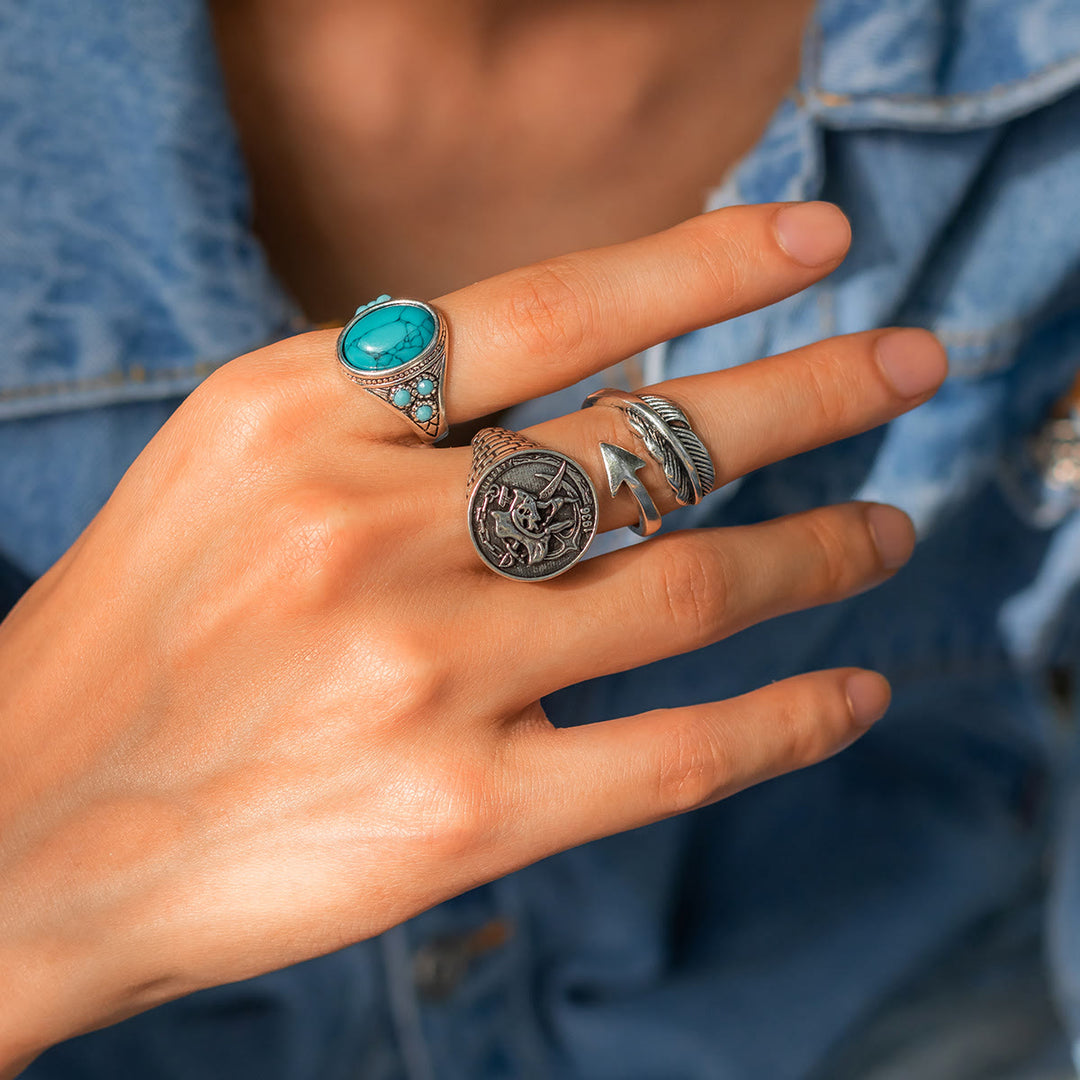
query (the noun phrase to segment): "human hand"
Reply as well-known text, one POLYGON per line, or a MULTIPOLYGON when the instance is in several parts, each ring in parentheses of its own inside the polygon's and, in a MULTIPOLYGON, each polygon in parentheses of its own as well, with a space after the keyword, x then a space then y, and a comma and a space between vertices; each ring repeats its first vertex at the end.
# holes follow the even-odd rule
MULTIPOLYGON (((292 338, 229 363, 196 390, 143 452, 85 533, 0 626, 0 962, 9 990, 0 1022, 0 1068, 16 1069, 47 1045, 203 987, 252 976, 371 936, 444 899, 570 846, 704 805, 743 787, 821 759, 848 744, 885 710, 889 691, 881 676, 849 669, 803 675, 731 700, 556 731, 538 701, 559 687, 692 649, 784 611, 835 600, 885 579, 911 554, 911 525, 897 509, 854 505, 826 508, 757 526, 676 533, 582 563, 558 580, 528 585, 502 579, 482 567, 469 543, 464 506, 469 450, 420 447, 402 420, 341 376, 330 332, 292 338)), ((847 225, 833 209, 744 207, 716 212, 636 242, 570 256, 488 280, 437 300, 452 329, 446 408, 460 422, 570 384, 647 345, 778 300, 831 270, 847 248, 847 225)), ((777 459, 876 425, 926 400, 945 374, 944 352, 928 333, 908 330, 850 335, 732 370, 673 381, 655 389, 683 405, 712 452, 722 482, 777 459)), ((582 462, 601 493, 601 530, 636 521, 633 499, 604 495, 598 441, 628 441, 623 419, 612 409, 592 409, 543 424, 525 434, 582 462)), ((642 475, 663 510, 672 503, 653 464, 642 475)))

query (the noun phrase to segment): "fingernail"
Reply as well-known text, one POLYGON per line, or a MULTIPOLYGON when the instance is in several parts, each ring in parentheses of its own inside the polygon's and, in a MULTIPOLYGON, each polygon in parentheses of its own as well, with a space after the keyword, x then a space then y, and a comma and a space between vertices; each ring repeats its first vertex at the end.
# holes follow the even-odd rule
POLYGON ((868 727, 881 718, 887 710, 891 699, 891 691, 888 681, 882 676, 874 672, 864 671, 852 675, 848 678, 845 689, 848 702, 854 722, 861 727, 868 727))
POLYGON ((908 561, 914 549, 916 539, 913 525, 907 514, 895 507, 883 504, 872 504, 867 509, 867 522, 882 564, 886 570, 896 570, 908 561))
POLYGON ((809 202, 789 205, 778 211, 775 220, 775 229, 779 245, 797 262, 808 267, 817 267, 840 258, 846 251, 850 242, 850 226, 844 214, 834 205, 824 202, 809 202))
POLYGON ((911 328, 893 331, 879 338, 876 347, 878 361, 887 379, 901 397, 912 398, 920 396, 937 387, 947 375, 947 358, 944 348, 933 334, 926 330, 911 328))

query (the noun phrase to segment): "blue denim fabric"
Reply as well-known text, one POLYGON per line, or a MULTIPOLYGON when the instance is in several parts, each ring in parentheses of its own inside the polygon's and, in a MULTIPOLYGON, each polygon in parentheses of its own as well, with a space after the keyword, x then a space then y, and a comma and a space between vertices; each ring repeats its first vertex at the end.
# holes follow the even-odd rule
POLYGON ((205 13, 195 0, 168 3, 43 0, 5 0, 0 9, 0 419, 0 457, 0 550, 31 573, 40 573, 67 548, 177 401, 217 365, 287 332, 294 312, 267 269, 250 227, 244 176, 220 90, 205 13))
MULTIPOLYGON (((1080 657, 1080 515, 1046 514, 1041 490, 1017 480, 1027 440, 1080 367, 1080 17, 1075 0, 821 0, 798 90, 713 203, 820 197, 836 200, 853 219, 853 253, 834 277, 789 302, 670 342, 663 359, 667 376, 728 367, 825 336, 895 322, 930 325, 949 346, 953 374, 936 400, 888 427, 756 472, 682 515, 681 525, 741 523, 853 496, 894 501, 914 514, 922 539, 910 566, 883 588, 831 607, 776 620, 705 651, 564 691, 547 703, 556 722, 573 723, 736 694, 802 669, 839 664, 874 665, 894 680, 894 708, 875 731, 842 755, 694 814, 580 848, 442 905, 371 942, 243 984, 209 991, 51 1050, 26 1074, 34 1080, 117 1077, 437 1080, 856 1080, 1059 1079, 1069 1068, 1055 1010, 1080 1038, 1080 803, 1075 704, 1059 691, 1080 657), (480 950, 472 934, 496 918, 514 930, 504 946, 480 950)), ((246 230, 243 185, 195 2, 20 0, 0 13, 0 332, 0 551, 29 571, 40 572, 70 541, 180 394, 212 364, 283 331, 292 315, 246 230)), ((531 409, 575 408, 575 391, 531 409)))

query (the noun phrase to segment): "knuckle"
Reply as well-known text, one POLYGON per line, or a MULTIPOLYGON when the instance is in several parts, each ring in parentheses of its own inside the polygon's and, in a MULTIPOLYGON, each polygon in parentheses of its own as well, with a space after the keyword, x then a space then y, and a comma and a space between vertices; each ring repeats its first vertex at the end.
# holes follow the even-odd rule
POLYGON ((189 396, 181 408, 195 418, 194 428, 199 441, 217 455, 259 461, 268 454, 291 448, 309 431, 309 420, 326 406, 328 389, 333 383, 324 377, 321 361, 327 346, 324 333, 301 334, 233 360, 213 371, 189 396))
POLYGON ((319 599, 339 591, 342 580, 352 575, 373 543, 372 530, 343 509, 340 501, 334 501, 325 492, 293 493, 286 504, 278 508, 276 525, 270 532, 268 561, 276 581, 308 593, 314 592, 319 599))
POLYGON ((249 366, 233 361, 214 372, 190 395, 185 405, 186 412, 195 416, 197 445, 219 462, 258 464, 280 450, 288 427, 282 423, 282 395, 271 387, 268 380, 259 377, 249 366))
POLYGON ((672 541, 662 546, 657 542, 655 552, 658 562, 652 572, 655 592, 655 605, 682 639, 687 640, 694 646, 711 643, 717 635, 731 596, 730 574, 726 561, 714 545, 701 542, 700 537, 684 535, 672 536, 672 541))
POLYGON ((382 704, 385 721, 399 727, 425 723, 445 709, 452 678, 451 668, 432 636, 427 636, 415 625, 396 630, 385 630, 377 637, 370 635, 365 643, 366 682, 382 704))
POLYGON ((805 361, 805 385, 809 400, 809 406, 815 426, 827 431, 831 431, 844 427, 851 413, 851 405, 857 392, 849 367, 838 353, 823 345, 811 350, 805 361))
POLYGON ((680 224, 676 228, 681 229, 695 273, 701 277, 701 284, 711 298, 717 298, 723 307, 736 306, 739 298, 746 286, 746 271, 753 261, 752 253, 738 235, 718 231, 714 223, 707 219, 697 218, 680 224))
POLYGON ((850 712, 842 696, 830 689, 817 686, 796 697, 783 702, 776 708, 773 719, 779 756, 778 764, 786 771, 798 769, 822 760, 835 750, 837 737, 837 717, 847 717, 850 712))
POLYGON ((671 726, 665 737, 660 759, 657 778, 657 791, 660 805, 667 813, 680 813, 700 807, 712 799, 726 773, 723 753, 706 726, 689 718, 680 717, 671 726))
POLYGON ((808 723, 806 703, 787 701, 776 707, 772 718, 778 754, 778 765, 785 771, 792 770, 816 760, 814 748, 816 742, 813 723, 808 723))
POLYGON ((484 778, 459 769, 455 774, 443 780, 429 803, 427 825, 424 829, 437 856, 442 860, 456 861, 490 844, 500 819, 484 778))
POLYGON ((494 846, 503 822, 509 819, 508 808, 499 797, 491 762, 463 752, 458 744, 436 756, 432 755, 422 764, 412 763, 408 776, 391 785, 395 793, 393 813, 399 833, 424 849, 425 854, 443 862, 452 862, 476 853, 480 848, 494 846))
POLYGON ((849 534, 842 521, 831 513, 811 513, 805 518, 808 546, 813 558, 813 568, 810 578, 815 595, 837 596, 845 594, 853 585, 856 565, 849 534))
POLYGON ((567 258, 548 261, 522 274, 507 296, 504 324, 517 345, 523 346, 528 354, 540 356, 550 353, 561 355, 578 350, 588 338, 595 320, 594 314, 593 289, 587 277, 567 258))

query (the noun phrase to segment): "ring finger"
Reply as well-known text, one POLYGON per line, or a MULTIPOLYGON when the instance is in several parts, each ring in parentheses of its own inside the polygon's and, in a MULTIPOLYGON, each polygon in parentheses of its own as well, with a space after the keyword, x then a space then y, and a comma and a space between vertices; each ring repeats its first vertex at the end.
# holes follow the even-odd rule
MULTIPOLYGON (((500 612, 503 708, 514 709, 565 686, 706 646, 756 623, 789 612, 840 600, 884 581, 906 562, 914 546, 914 529, 904 512, 887 505, 855 503, 817 509, 751 526, 685 530, 588 561, 515 604, 508 592, 500 612)), ((521 598, 522 585, 506 582, 500 585, 521 598)))

